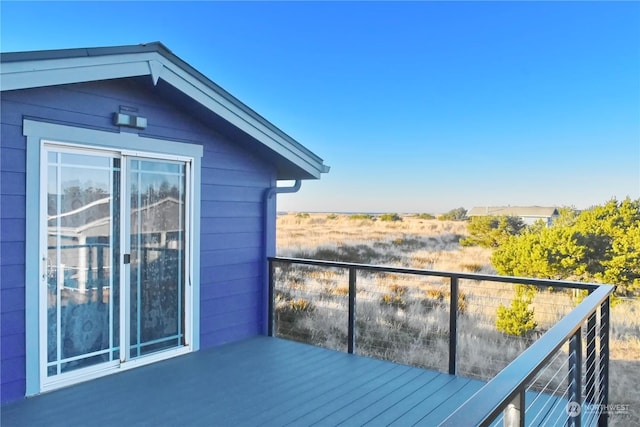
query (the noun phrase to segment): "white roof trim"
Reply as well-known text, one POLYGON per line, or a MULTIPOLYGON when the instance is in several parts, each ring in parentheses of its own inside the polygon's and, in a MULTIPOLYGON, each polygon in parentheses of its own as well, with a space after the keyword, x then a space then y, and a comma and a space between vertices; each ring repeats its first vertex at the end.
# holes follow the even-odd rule
POLYGON ((329 170, 320 158, 260 116, 164 48, 161 44, 157 43, 145 48, 135 51, 135 47, 123 47, 123 53, 117 53, 119 48, 115 48, 107 54, 102 54, 96 49, 94 54, 88 49, 86 55, 62 57, 51 59, 39 59, 34 52, 35 59, 8 61, 0 63, 1 87, 2 91, 114 79, 150 75, 155 85, 161 79, 198 102, 211 111, 259 141, 274 152, 296 165, 314 178, 318 178, 329 170))
POLYGON ((5 62, 1 63, 2 91, 94 81, 109 79, 151 75, 151 70, 148 62, 161 55, 155 53, 132 54, 83 57, 73 57, 61 59, 30 60, 18 62, 5 62))
POLYGON ((161 76, 163 69, 164 71, 164 66, 161 62, 153 60, 148 61, 150 72, 153 80, 154 86, 155 84, 156 86, 158 81, 161 76))

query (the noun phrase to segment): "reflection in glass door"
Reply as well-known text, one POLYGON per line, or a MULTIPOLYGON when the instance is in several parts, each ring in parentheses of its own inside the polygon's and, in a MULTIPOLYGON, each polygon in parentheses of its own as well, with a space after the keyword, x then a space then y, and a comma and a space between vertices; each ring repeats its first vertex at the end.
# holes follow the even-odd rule
POLYGON ((46 172, 47 176, 46 205, 46 269, 43 273, 46 278, 46 367, 47 377, 119 358, 118 348, 119 332, 118 312, 119 300, 119 227, 117 217, 120 159, 105 155, 51 149, 46 152, 46 172))
POLYGON ((43 377, 45 382, 53 383, 68 374, 75 378, 80 369, 83 373, 115 368, 130 359, 140 359, 153 353, 187 346, 186 333, 189 303, 186 291, 188 264, 188 190, 189 162, 127 156, 123 153, 75 148, 46 143, 43 152, 43 193, 42 274, 41 334, 43 377))
POLYGON ((129 204, 130 220, 129 224, 130 266, 129 296, 130 340, 130 357, 135 358, 152 352, 185 345, 185 205, 185 162, 129 158, 127 162, 128 168, 129 204))

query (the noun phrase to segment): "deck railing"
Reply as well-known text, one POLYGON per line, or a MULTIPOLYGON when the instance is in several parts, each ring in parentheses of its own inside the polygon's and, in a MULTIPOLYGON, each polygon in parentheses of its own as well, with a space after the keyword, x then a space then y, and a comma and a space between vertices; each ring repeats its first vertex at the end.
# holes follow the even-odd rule
POLYGON ((276 293, 282 284, 277 284, 276 269, 300 267, 345 271, 349 289, 343 291, 347 300, 346 331, 346 352, 357 353, 357 334, 359 318, 356 312, 359 274, 395 274, 409 277, 438 278, 448 281, 448 348, 447 373, 459 376, 459 350, 460 286, 462 280, 477 284, 495 283, 531 286, 539 289, 587 291, 587 297, 536 340, 532 339, 526 350, 492 378, 487 378, 487 384, 446 420, 444 425, 528 425, 563 416, 567 425, 607 425, 607 417, 605 409, 608 402, 609 317, 609 297, 613 290, 613 286, 562 281, 455 272, 449 272, 296 258, 274 257, 269 259, 269 305, 268 334, 274 336, 276 293))

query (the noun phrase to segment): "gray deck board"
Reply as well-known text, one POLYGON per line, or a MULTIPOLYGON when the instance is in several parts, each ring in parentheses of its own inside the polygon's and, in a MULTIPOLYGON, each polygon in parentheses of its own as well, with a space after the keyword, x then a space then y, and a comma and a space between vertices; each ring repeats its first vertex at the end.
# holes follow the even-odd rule
POLYGON ((345 423, 352 425, 363 425, 366 421, 366 411, 384 399, 388 399, 391 394, 399 388, 408 383, 413 381, 423 373, 415 369, 410 369, 398 376, 378 385, 362 394, 353 400, 348 402, 339 409, 324 417, 317 424, 321 426, 333 426, 345 423))
POLYGON ((406 413, 411 410, 425 400, 430 398, 441 387, 452 380, 452 376, 433 372, 433 377, 427 382, 423 383, 419 389, 414 393, 397 402, 391 406, 378 413, 371 412, 372 418, 372 422, 378 425, 389 425, 396 421, 406 413))
POLYGON ((481 381, 457 377, 452 381, 448 383, 446 388, 440 389, 442 390, 439 394, 438 406, 424 415, 415 425, 429 426, 440 422, 445 419, 462 403, 478 391, 485 383, 481 381))
MULTIPOLYGON (((341 370, 337 369, 330 372, 317 383, 309 383, 308 393, 296 393, 300 390, 295 390, 289 395, 283 396, 279 405, 274 405, 252 419, 247 420, 247 426, 263 417, 270 420, 273 425, 285 425, 298 422, 303 418, 309 423, 306 416, 315 409, 331 402, 337 398, 358 388, 369 378, 367 375, 372 366, 376 365, 375 360, 359 360, 356 367, 354 363, 346 367, 352 373, 352 378, 348 378, 341 374, 341 370)), ((386 372, 399 368, 395 366, 386 366, 386 372)), ((379 371, 382 375, 384 372, 379 371)))
MULTIPOLYGON (((412 408, 406 411, 401 411, 397 420, 389 425, 402 427, 407 426, 412 426, 420 423, 424 425, 429 425, 426 420, 422 421, 426 416, 435 411, 442 405, 447 404, 449 400, 455 400, 454 404, 457 407, 467 399, 458 400, 458 393, 466 384, 470 383, 468 379, 450 376, 447 381, 440 384, 435 385, 425 392, 425 398, 412 408)), ((439 423, 447 416, 445 416, 440 420, 431 418, 430 422, 439 423)))
POLYGON ((342 414, 336 413, 326 419, 328 421, 335 420, 337 425, 362 425, 372 423, 376 415, 394 406, 410 395, 418 392, 424 383, 438 374, 424 371, 409 381, 404 381, 396 387, 393 383, 388 384, 392 387, 384 387, 384 389, 379 389, 359 400, 357 406, 344 408, 342 414), (341 418, 337 417, 341 414, 341 418), (355 412, 351 411, 353 408, 355 412))
MULTIPOLYGON (((387 384, 391 381, 411 371, 411 368, 397 365, 378 376, 378 370, 370 372, 365 376, 354 378, 354 383, 350 385, 349 393, 340 393, 332 400, 323 406, 313 405, 308 409, 312 409, 302 417, 289 425, 296 425, 304 421, 305 425, 326 425, 326 421, 327 417, 331 417, 334 413, 341 410, 346 407, 352 407, 357 400, 370 393, 374 390, 387 384)), ((332 425, 338 424, 334 422, 332 425)))
POLYGON ((322 366, 309 364, 300 370, 290 371, 287 375, 291 376, 289 387, 276 389, 268 387, 269 395, 260 401, 253 404, 247 409, 243 403, 238 401, 238 411, 231 411, 231 418, 227 419, 234 425, 253 425, 263 419, 271 420, 281 413, 288 414, 296 408, 303 407, 312 398, 318 395, 331 390, 340 385, 344 379, 339 377, 339 373, 349 369, 355 375, 364 375, 369 363, 361 364, 351 358, 345 359, 341 353, 334 352, 339 356, 335 361, 329 360, 322 366))
POLYGON ((436 425, 482 386, 482 382, 365 357, 352 355, 276 338, 258 337, 249 340, 205 350, 76 385, 3 406, 0 410, 0 423, 3 427, 40 426, 87 426, 92 427, 115 426, 335 426, 436 425))

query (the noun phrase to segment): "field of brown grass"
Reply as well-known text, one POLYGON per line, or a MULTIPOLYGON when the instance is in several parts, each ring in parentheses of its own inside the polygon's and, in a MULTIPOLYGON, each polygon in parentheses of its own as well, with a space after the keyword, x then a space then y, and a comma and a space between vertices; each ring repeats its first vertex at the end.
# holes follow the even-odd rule
MULTIPOLYGON (((491 250, 477 247, 461 247, 458 242, 460 237, 467 234, 466 223, 425 219, 412 215, 402 215, 402 221, 382 221, 378 219, 357 219, 343 214, 289 214, 277 216, 277 255, 282 256, 323 259, 434 270, 496 274, 490 263, 491 250)), ((358 276, 358 318, 357 333, 361 338, 357 344, 359 353, 438 370, 446 370, 448 326, 448 282, 441 279, 378 273, 358 276)), ((277 294, 277 319, 281 334, 328 347, 344 350, 346 341, 346 320, 345 303, 347 291, 345 272, 331 269, 300 268, 296 270, 286 268, 279 271, 280 281, 288 285, 277 294)), ((507 336, 495 330, 495 310, 501 304, 508 305, 514 293, 509 284, 461 281, 460 288, 458 355, 460 374, 488 379, 527 348, 533 338, 516 338, 507 336)), ((628 405, 628 410, 611 415, 610 426, 640 425, 640 301, 622 301, 612 308, 612 319, 610 363, 610 403, 628 405)), ((538 335, 549 328, 575 305, 570 294, 540 290, 533 301, 538 335)), ((554 379, 538 378, 538 382, 550 387, 545 381, 554 379)), ((563 357, 558 357, 557 363, 561 365, 563 357)))

